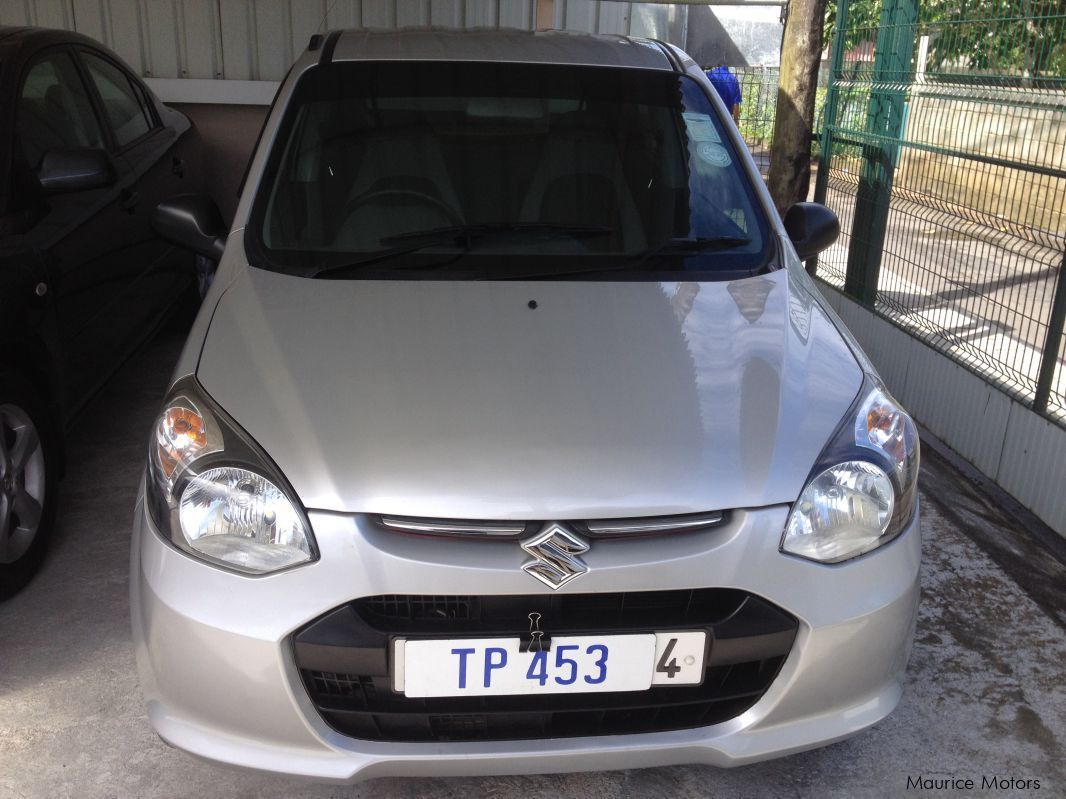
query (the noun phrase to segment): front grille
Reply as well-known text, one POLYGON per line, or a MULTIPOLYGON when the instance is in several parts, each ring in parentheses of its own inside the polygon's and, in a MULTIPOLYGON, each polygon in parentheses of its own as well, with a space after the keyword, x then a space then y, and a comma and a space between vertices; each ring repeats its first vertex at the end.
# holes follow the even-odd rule
POLYGON ((744 592, 725 589, 593 594, 513 596, 445 596, 385 595, 361 599, 339 608, 302 629, 293 637, 296 660, 309 696, 326 722, 340 733, 361 739, 392 741, 455 741, 548 738, 664 731, 710 725, 733 718, 751 707, 769 687, 792 647, 798 622, 778 607, 744 592), (392 637, 516 637, 528 630, 528 613, 542 613, 542 627, 552 635, 597 634, 706 629, 711 640, 704 680, 700 686, 654 687, 646 691, 588 694, 410 699, 392 690, 390 641, 392 637))
POLYGON ((726 618, 739 607, 745 595, 735 591, 703 589, 699 590, 520 596, 482 596, 382 595, 356 600, 352 605, 356 613, 374 627, 397 634, 416 634, 465 633, 514 635, 529 629, 529 612, 540 612, 544 621, 551 624, 551 632, 603 632, 607 629, 632 630, 636 628, 661 629, 693 624, 702 625, 726 618))
MULTIPOLYGON (((706 531, 727 524, 730 518, 729 511, 711 511, 705 512, 646 517, 576 520, 566 520, 561 522, 583 536, 594 538, 632 538, 706 531)), ((373 516, 372 521, 386 531, 435 536, 454 536, 498 540, 516 539, 537 533, 550 522, 544 521, 472 520, 391 516, 373 516)))

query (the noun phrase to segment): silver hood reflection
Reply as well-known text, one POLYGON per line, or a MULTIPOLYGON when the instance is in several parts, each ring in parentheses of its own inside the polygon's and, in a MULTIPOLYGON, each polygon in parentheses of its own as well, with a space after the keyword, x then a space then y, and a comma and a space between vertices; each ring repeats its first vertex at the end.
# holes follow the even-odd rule
POLYGON ((760 506, 795 501, 815 460, 858 393, 862 371, 832 323, 786 271, 726 283, 326 281, 245 269, 222 298, 208 332, 197 372, 203 386, 273 457, 308 508, 453 518, 546 519, 626 517, 760 506))

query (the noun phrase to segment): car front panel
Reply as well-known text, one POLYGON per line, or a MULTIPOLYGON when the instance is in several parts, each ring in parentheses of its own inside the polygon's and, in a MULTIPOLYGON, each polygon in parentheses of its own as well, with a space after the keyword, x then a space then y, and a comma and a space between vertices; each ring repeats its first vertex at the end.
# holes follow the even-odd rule
POLYGON ((806 749, 850 735, 880 720, 896 705, 911 640, 917 602, 920 535, 916 518, 907 532, 876 555, 829 567, 782 555, 777 549, 788 506, 733 511, 727 524, 710 530, 666 537, 596 541, 584 556, 590 570, 554 595, 568 597, 710 588, 749 595, 796 620, 795 636, 770 686, 745 710, 709 725, 611 735, 601 730, 573 737, 469 740, 377 741, 339 732, 316 706, 297 661, 298 632, 328 613, 368 598, 402 595, 493 598, 552 597, 554 593, 520 570, 526 555, 517 544, 415 536, 383 530, 368 515, 310 513, 322 555, 318 563, 265 577, 249 577, 202 565, 163 541, 139 504, 133 558, 134 633, 138 662, 153 724, 164 739, 193 753, 236 765, 342 781, 392 774, 473 774, 588 770, 688 762, 734 765, 806 749))

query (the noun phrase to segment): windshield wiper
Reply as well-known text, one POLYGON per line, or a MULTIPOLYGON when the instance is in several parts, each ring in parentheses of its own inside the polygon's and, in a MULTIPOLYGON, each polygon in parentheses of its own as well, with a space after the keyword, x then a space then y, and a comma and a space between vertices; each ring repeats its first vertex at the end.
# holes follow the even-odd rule
MULTIPOLYGON (((471 249, 474 241, 482 238, 515 233, 554 236, 563 235, 576 238, 611 234, 612 228, 604 226, 545 223, 502 223, 443 227, 383 237, 381 243, 410 242, 374 253, 357 260, 324 266, 311 274, 310 278, 322 278, 367 266, 438 245, 452 243, 461 249, 460 256, 471 249)), ((457 256, 452 252, 449 257, 436 264, 397 267, 405 269, 421 268, 430 269, 445 266, 453 262, 457 256)))
MULTIPOLYGON (((363 258, 348 262, 330 264, 322 267, 310 274, 310 278, 322 278, 360 268, 434 246, 451 240, 455 237, 442 235, 435 238, 428 238, 418 243, 395 247, 377 252, 363 258)), ((452 253, 447 262, 449 262, 455 257, 452 253)))
POLYGON ((557 277, 618 271, 631 269, 646 260, 662 254, 678 253, 693 253, 732 249, 750 243, 751 238, 734 236, 672 238, 644 251, 624 257, 616 263, 605 266, 587 267, 574 270, 530 273, 497 278, 503 280, 513 280, 534 279, 544 277, 557 277))

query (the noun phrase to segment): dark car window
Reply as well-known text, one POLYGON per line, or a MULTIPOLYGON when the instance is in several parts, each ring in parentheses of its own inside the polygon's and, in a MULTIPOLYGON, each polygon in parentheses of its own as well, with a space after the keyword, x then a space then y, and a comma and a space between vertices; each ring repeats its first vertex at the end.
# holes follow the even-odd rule
POLYGON ((127 75, 119 68, 108 61, 84 51, 81 55, 92 79, 101 97, 109 125, 113 132, 117 146, 122 147, 147 133, 153 125, 150 114, 139 93, 134 88, 127 75))
POLYGON ((382 277, 415 267, 432 268, 434 278, 551 276, 606 269, 625 275, 662 276, 663 270, 731 274, 758 270, 768 262, 767 222, 718 115, 700 83, 672 72, 578 66, 445 62, 350 62, 314 69, 302 76, 288 105, 254 207, 248 238, 253 264, 295 273, 353 277, 382 277))
POLYGON ((16 120, 19 137, 27 163, 32 169, 38 166, 44 154, 50 150, 84 147, 103 147, 101 131, 72 57, 67 52, 55 52, 36 61, 28 70, 20 92, 16 120))

